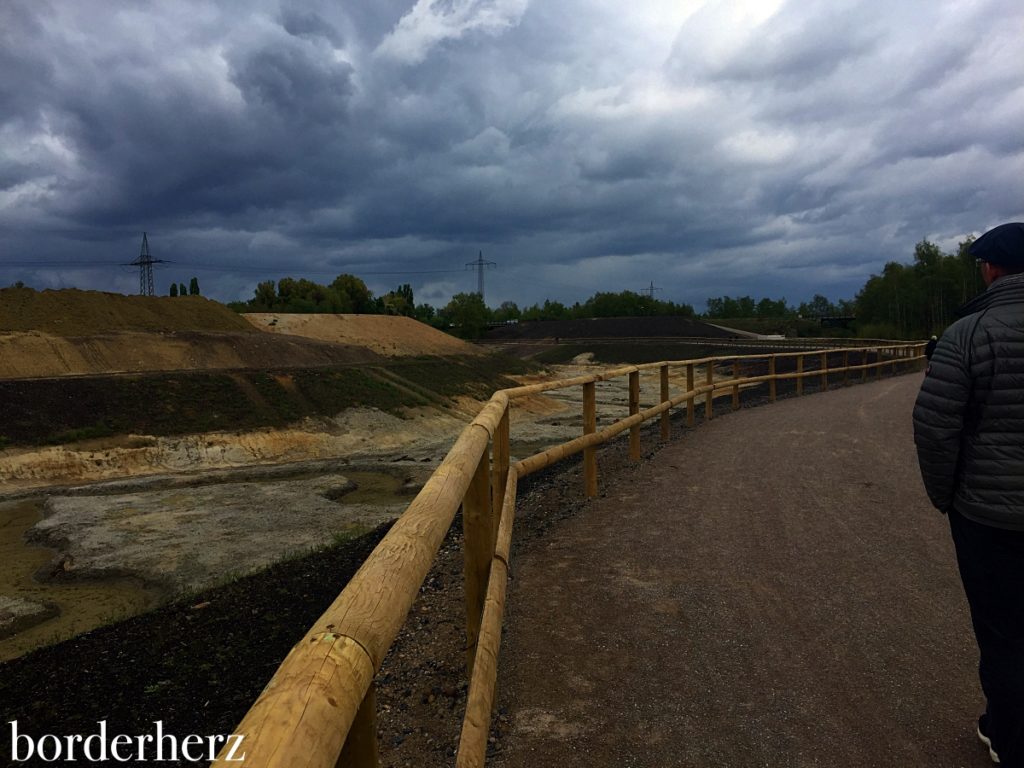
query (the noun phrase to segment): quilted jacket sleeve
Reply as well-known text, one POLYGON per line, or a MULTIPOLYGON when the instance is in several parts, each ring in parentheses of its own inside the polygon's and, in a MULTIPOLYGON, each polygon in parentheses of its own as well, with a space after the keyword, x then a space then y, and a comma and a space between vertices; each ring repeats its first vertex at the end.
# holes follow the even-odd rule
POLYGON ((945 513, 951 508, 957 485, 957 468, 965 417, 971 392, 971 383, 963 320, 949 329, 938 342, 916 402, 913 413, 914 436, 922 478, 930 500, 937 509, 945 513))

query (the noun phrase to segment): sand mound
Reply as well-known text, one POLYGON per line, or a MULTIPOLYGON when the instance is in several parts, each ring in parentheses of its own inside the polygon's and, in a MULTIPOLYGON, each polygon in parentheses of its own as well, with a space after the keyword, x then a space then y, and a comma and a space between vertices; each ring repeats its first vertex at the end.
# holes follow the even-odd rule
POLYGON ((251 332, 252 328, 241 316, 221 304, 198 296, 180 297, 148 297, 72 289, 35 291, 29 288, 0 288, 0 332, 38 331, 57 336, 81 336, 119 331, 218 331, 251 332))
POLYGON ((483 354, 477 347, 408 317, 383 315, 254 313, 242 315, 257 328, 275 333, 299 336, 325 341, 366 347, 380 354, 393 357, 405 356, 483 354))
POLYGON ((168 371, 322 367, 358 363, 373 365, 382 358, 370 350, 352 345, 331 344, 310 339, 281 337, 249 332, 218 333, 186 332, 162 333, 124 332, 74 337, 31 332, 27 333, 0 334, 0 379, 40 378, 74 375, 168 371))

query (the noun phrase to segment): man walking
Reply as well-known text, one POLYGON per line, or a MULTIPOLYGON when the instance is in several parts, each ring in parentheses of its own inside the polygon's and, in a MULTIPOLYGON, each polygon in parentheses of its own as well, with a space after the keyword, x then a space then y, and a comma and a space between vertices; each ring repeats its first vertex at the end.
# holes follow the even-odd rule
POLYGON ((913 412, 915 440, 923 480, 932 504, 948 515, 961 576, 980 653, 979 676, 988 705, 978 724, 978 735, 989 748, 992 760, 1010 768, 1024 767, 1024 223, 1003 224, 982 235, 969 250, 978 259, 987 290, 960 309, 961 318, 946 330, 935 348, 913 412))

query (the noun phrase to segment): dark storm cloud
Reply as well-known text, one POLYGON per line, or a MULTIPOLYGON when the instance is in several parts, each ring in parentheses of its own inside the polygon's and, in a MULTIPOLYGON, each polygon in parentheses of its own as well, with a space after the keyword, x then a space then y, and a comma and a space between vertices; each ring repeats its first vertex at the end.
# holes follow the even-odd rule
MULTIPOLYGON (((376 291, 413 281, 419 299, 439 300, 476 286, 471 273, 420 277, 417 270, 460 269, 480 251, 497 263, 487 301, 580 300, 596 290, 638 289, 655 280, 666 298, 702 303, 707 295, 775 292, 797 301, 815 292, 848 297, 888 259, 909 259, 915 242, 927 236, 944 246, 1020 212, 1023 100, 1016 98, 1024 68, 1014 55, 1024 14, 1014 3, 786 2, 782 3, 652 0, 626 5, 579 0, 533 5, 524 0, 317 2, 42 3, 15 0, 0 6, 0 255, 0 281, 109 286, 103 271, 6 269, 2 262, 34 258, 129 261, 145 228, 159 256, 193 264, 237 265, 238 273, 203 272, 205 291, 226 299, 248 295, 261 276, 241 269, 265 264, 325 280, 324 271, 410 271, 407 276, 366 277, 376 291)), ((128 270, 115 275, 121 290, 133 290, 134 278, 128 270)))

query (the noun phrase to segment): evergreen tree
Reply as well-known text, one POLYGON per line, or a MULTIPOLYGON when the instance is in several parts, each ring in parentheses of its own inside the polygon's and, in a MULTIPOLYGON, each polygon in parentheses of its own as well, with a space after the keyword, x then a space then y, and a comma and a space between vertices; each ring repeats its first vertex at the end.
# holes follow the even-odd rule
POLYGON ((176 283, 171 283, 169 293, 170 297, 178 297, 178 287, 176 283))
POLYGON ((193 276, 190 281, 189 286, 189 296, 196 296, 200 295, 199 283, 197 277, 193 276))

